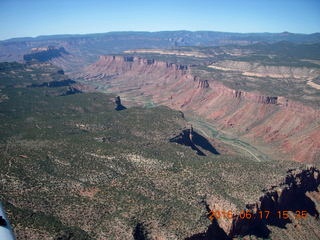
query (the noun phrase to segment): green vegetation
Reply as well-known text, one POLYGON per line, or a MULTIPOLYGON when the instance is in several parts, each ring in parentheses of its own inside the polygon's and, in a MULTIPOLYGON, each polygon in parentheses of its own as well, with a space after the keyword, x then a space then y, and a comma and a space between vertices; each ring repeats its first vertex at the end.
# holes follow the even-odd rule
POLYGON ((61 96, 68 87, 51 88, 47 87, 31 88, 27 86, 33 83, 47 82, 51 80, 61 80, 67 78, 62 74, 57 74, 57 69, 49 65, 26 65, 4 63, 0 65, 1 73, 0 77, 1 94, 7 97, 0 102, 0 155, 1 195, 0 199, 8 210, 10 219, 16 231, 28 227, 46 232, 50 236, 57 239, 61 232, 74 235, 78 239, 129 239, 137 222, 148 221, 156 221, 164 232, 182 239, 204 230, 209 224, 204 206, 200 203, 202 199, 213 195, 230 201, 240 208, 244 207, 245 203, 254 202, 260 195, 262 189, 277 181, 284 175, 287 168, 297 165, 294 163, 270 161, 258 162, 241 155, 210 155, 206 157, 198 156, 191 148, 169 142, 170 138, 177 135, 186 124, 180 113, 164 107, 145 108, 133 107, 123 111, 114 111, 113 96, 100 93, 87 93, 61 96))
POLYGON ((237 138, 232 137, 228 136, 227 135, 217 131, 214 127, 214 126, 209 123, 198 117, 190 116, 187 115, 187 118, 190 123, 196 128, 200 130, 204 130, 204 132, 209 133, 209 137, 211 138, 218 139, 227 144, 230 146, 234 146, 237 149, 239 149, 247 153, 248 153, 247 158, 251 158, 254 161, 259 161, 257 162, 266 161, 270 161, 269 157, 261 152, 253 146, 252 146, 247 143, 242 141, 237 138))
POLYGON ((54 236, 57 232, 58 234, 57 236, 65 235, 69 234, 76 239, 83 240, 88 240, 93 239, 84 231, 78 227, 69 227, 65 225, 57 218, 50 214, 46 214, 42 212, 36 212, 29 209, 24 209, 16 207, 9 203, 5 203, 5 207, 11 214, 13 218, 12 221, 16 221, 23 225, 24 228, 33 227, 37 229, 44 229, 54 236), (20 220, 23 219, 23 221, 20 220))
MULTIPOLYGON (((150 48, 148 53, 142 52, 138 52, 134 54, 122 54, 125 56, 137 56, 148 59, 152 59, 189 66, 189 69, 193 75, 206 79, 218 81, 231 88, 250 92, 257 91, 267 96, 282 96, 294 101, 297 101, 310 106, 318 108, 319 104, 320 94, 319 90, 307 84, 308 80, 315 77, 314 72, 320 71, 319 59, 320 53, 320 43, 308 44, 297 44, 284 41, 270 44, 262 42, 245 46, 235 45, 220 46, 214 47, 192 46, 179 47, 163 50, 163 54, 159 54, 160 49, 152 53, 150 48), (236 65, 244 64, 241 71, 236 69, 228 71, 215 69, 207 66, 211 65, 224 66, 225 61, 231 61, 236 65), (242 72, 250 72, 253 74, 247 76, 242 74, 242 72), (261 66, 257 72, 254 71, 261 66), (185 53, 191 54, 189 57, 185 53), (255 72, 259 74, 254 76, 255 72), (268 76, 275 75, 272 77, 268 76), (196 56, 201 55, 201 57, 196 56)), ((318 83, 317 78, 313 82, 318 83)))
POLYGON ((252 63, 258 63, 262 65, 271 66, 280 66, 295 67, 300 68, 304 67, 311 68, 315 68, 319 69, 320 67, 318 64, 315 64, 311 62, 307 62, 300 59, 295 58, 287 56, 273 56, 271 57, 266 54, 262 55, 255 54, 251 54, 253 55, 236 57, 232 58, 232 60, 238 61, 242 61, 252 63))

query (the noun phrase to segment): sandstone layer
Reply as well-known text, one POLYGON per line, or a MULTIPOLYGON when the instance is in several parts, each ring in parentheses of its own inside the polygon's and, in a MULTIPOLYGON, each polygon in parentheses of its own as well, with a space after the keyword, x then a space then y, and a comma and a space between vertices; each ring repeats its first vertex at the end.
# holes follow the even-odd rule
POLYGON ((282 96, 268 96, 260 92, 247 92, 240 89, 231 89, 222 84, 221 79, 202 79, 191 74, 190 66, 130 56, 101 56, 97 62, 86 68, 85 73, 80 76, 81 78, 103 87, 109 91, 121 94, 125 96, 135 96, 151 98, 154 103, 166 105, 180 111, 191 111, 205 118, 216 125, 219 130, 229 132, 249 140, 252 144, 259 143, 271 150, 267 153, 277 158, 282 158, 302 162, 319 162, 320 146, 320 111, 297 101, 293 101, 282 96))
POLYGON ((304 235, 299 230, 298 226, 307 220, 307 218, 315 218, 316 221, 319 221, 319 198, 320 170, 312 166, 308 166, 304 169, 293 169, 289 170, 283 182, 264 191, 264 194, 254 203, 248 204, 242 209, 238 209, 231 203, 225 200, 212 196, 205 201, 206 210, 209 212, 208 217, 212 220, 212 224, 204 235, 207 237, 214 236, 218 239, 231 239, 238 236, 253 235, 265 238, 269 238, 270 231, 268 226, 274 226, 285 229, 287 224, 294 224, 296 234, 304 235))

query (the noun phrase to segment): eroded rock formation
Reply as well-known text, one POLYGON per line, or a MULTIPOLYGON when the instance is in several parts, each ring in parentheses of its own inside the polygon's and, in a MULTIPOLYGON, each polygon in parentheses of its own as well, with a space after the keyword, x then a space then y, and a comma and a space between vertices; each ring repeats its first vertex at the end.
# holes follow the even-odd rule
MULTIPOLYGON (((134 57, 132 56, 125 56, 124 59, 125 62, 133 62, 134 61, 134 57)), ((115 56, 114 57, 115 59, 115 56)))
POLYGON ((278 97, 263 96, 259 96, 259 100, 258 101, 259 103, 268 104, 277 104, 277 101, 278 97))
POLYGON ((165 235, 160 229, 157 222, 155 221, 152 221, 148 222, 141 222, 137 223, 133 231, 133 234, 134 240, 166 240, 168 239, 165 235))
POLYGON ((63 55, 65 55, 70 54, 62 47, 58 48, 53 46, 50 46, 46 48, 34 48, 31 53, 27 54, 24 55, 24 60, 28 62, 29 61, 35 60, 41 62, 45 62, 51 60, 51 59, 60 57, 63 55))
POLYGON ((235 90, 234 92, 234 96, 233 97, 238 99, 242 99, 240 98, 245 96, 244 95, 242 91, 240 90, 235 90))
POLYGON ((208 80, 200 80, 199 79, 197 88, 209 88, 209 85, 208 80))
POLYGON ((115 103, 116 105, 115 110, 119 111, 127 109, 126 108, 126 107, 122 105, 121 101, 120 96, 117 96, 115 99, 115 103))
POLYGON ((229 238, 251 234, 260 237, 267 237, 270 233, 268 225, 284 228, 286 224, 294 222, 297 219, 301 219, 309 217, 313 217, 319 220, 319 204, 316 200, 312 199, 307 195, 310 191, 320 196, 318 189, 320 184, 320 170, 312 166, 309 166, 304 169, 299 169, 289 170, 283 182, 266 190, 256 203, 247 204, 244 209, 238 209, 231 203, 225 200, 218 199, 214 197, 208 199, 205 204, 206 208, 213 220, 212 226, 218 225, 229 238), (222 212, 226 212, 230 211, 230 216, 222 216, 222 212), (218 212, 221 216, 217 217, 218 212))
POLYGON ((81 78, 90 81, 94 81, 101 85, 106 84, 109 91, 138 96, 151 96, 153 102, 163 104, 180 111, 191 111, 214 123, 217 128, 235 133, 253 141, 260 138, 269 149, 267 154, 272 153, 272 158, 286 159, 302 162, 314 162, 320 153, 320 125, 314 126, 320 115, 320 110, 288 99, 282 96, 269 96, 259 92, 249 92, 239 89, 232 89, 213 79, 202 79, 192 74, 192 69, 188 66, 154 60, 150 61, 137 57, 126 59, 122 56, 101 56, 100 60, 87 68, 81 78), (204 86, 207 91, 202 91, 204 86))
POLYGON ((206 138, 201 135, 193 130, 192 126, 188 129, 183 130, 180 134, 170 139, 169 141, 184 145, 190 147, 197 152, 198 155, 202 156, 206 156, 205 152, 208 152, 214 154, 219 154, 219 153, 206 138))

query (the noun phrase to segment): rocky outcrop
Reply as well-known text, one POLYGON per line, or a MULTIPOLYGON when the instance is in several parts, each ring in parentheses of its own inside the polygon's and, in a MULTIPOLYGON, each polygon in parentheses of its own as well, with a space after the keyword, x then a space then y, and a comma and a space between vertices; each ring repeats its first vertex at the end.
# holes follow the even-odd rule
POLYGON ((185 71, 188 70, 188 66, 186 65, 182 65, 178 64, 177 66, 176 64, 176 69, 179 70, 185 71))
POLYGON ((260 103, 267 104, 277 104, 277 101, 278 97, 263 96, 259 96, 258 102, 260 103))
POLYGON ((190 129, 185 129, 178 135, 170 139, 169 142, 173 142, 190 147, 199 155, 202 156, 206 156, 206 152, 213 154, 217 154, 218 155, 219 153, 206 138, 201 135, 193 130, 193 128, 191 125, 190 129))
MULTIPOLYGON (((134 61, 134 57, 132 56, 124 56, 124 62, 133 62, 134 61)), ((115 56, 114 57, 115 59, 115 56)))
POLYGON ((126 107, 122 105, 121 101, 120 96, 117 96, 115 99, 115 103, 116 105, 115 110, 119 111, 127 109, 126 108, 126 107))
POLYGON ((153 59, 147 59, 147 65, 151 65, 154 64, 155 60, 153 59))
POLYGON ((53 88, 68 87, 66 91, 60 95, 63 96, 71 95, 80 93, 84 92, 81 90, 84 86, 81 84, 80 84, 73 80, 69 79, 63 79, 65 80, 55 81, 45 82, 37 84, 32 84, 27 86, 27 87, 34 88, 42 87, 53 88))
POLYGON ((247 93, 241 90, 234 90, 233 93, 233 98, 238 99, 244 99, 255 102, 255 103, 264 104, 278 104, 278 96, 266 96, 255 94, 253 94, 247 93))
POLYGON ((209 67, 223 71, 229 71, 240 72, 243 76, 258 77, 283 78, 311 79, 315 78, 320 75, 320 71, 305 67, 276 66, 265 65, 255 62, 234 61, 230 60, 223 61, 217 62, 209 66, 209 67))
POLYGON ((240 98, 244 96, 242 91, 240 90, 234 90, 234 94, 233 97, 238 99, 242 99, 240 98))
POLYGON ((208 88, 209 88, 209 85, 208 80, 200 80, 199 79, 197 88, 203 88, 201 89, 208 88))
POLYGON ((155 221, 152 221, 148 222, 141 222, 137 223, 133 231, 133 236, 134 240, 166 240, 168 239, 165 234, 160 229, 159 224, 155 221))
POLYGON ((319 213, 320 211, 318 203, 308 197, 308 192, 314 192, 319 195, 318 188, 320 184, 320 170, 312 166, 309 166, 304 169, 297 169, 289 170, 283 182, 266 190, 256 203, 247 204, 244 209, 237 210, 234 205, 223 200, 214 198, 209 199, 205 204, 209 216, 213 221, 212 225, 218 225, 229 238, 250 234, 262 237, 268 237, 270 231, 267 226, 270 225, 284 228, 286 224, 295 222, 296 219, 304 219, 308 217, 313 217, 319 220, 319 213), (224 214, 227 210, 229 213, 224 214))
POLYGON ((52 88, 66 86, 71 86, 71 85, 76 83, 76 81, 69 79, 64 79, 66 80, 56 81, 46 82, 39 84, 32 84, 26 87, 48 87, 52 88))
POLYGON ((320 126, 315 124, 320 115, 319 110, 281 96, 271 96, 258 92, 248 92, 241 89, 232 89, 213 79, 205 79, 192 75, 190 67, 173 63, 153 60, 148 63, 148 59, 137 57, 126 59, 122 56, 101 56, 98 62, 89 66, 80 78, 95 82, 100 86, 106 85, 109 92, 119 92, 133 96, 151 96, 153 102, 163 104, 180 111, 190 111, 200 115, 208 121, 212 121, 218 129, 236 134, 250 140, 254 143, 257 138, 262 141, 272 158, 293 160, 301 162, 313 162, 317 160, 317 156, 320 152, 320 126))
MULTIPOLYGON (((134 78, 134 80, 126 83, 127 86, 131 85, 131 87, 135 88, 139 85, 147 85, 152 86, 152 84, 145 82, 154 77, 157 78, 160 76, 168 80, 175 79, 178 81, 182 78, 191 78, 189 68, 189 66, 168 62, 157 61, 153 59, 148 59, 137 57, 109 56, 101 56, 98 62, 90 66, 85 70, 85 74, 81 74, 79 77, 89 80, 104 81, 108 81, 110 82, 120 77, 124 79, 124 77, 129 79, 134 78), (134 76, 135 74, 139 74, 139 78, 144 80, 143 82, 134 76)), ((199 87, 208 87, 208 81, 199 80, 199 87)), ((126 87, 121 84, 119 84, 119 88, 126 87)), ((168 84, 163 82, 159 82, 159 84, 168 84)))
POLYGON ((58 48, 53 46, 50 46, 46 48, 33 48, 31 53, 27 54, 24 55, 23 58, 25 62, 33 61, 35 60, 41 62, 45 62, 55 58, 62 57, 60 56, 70 54, 62 47, 58 48))

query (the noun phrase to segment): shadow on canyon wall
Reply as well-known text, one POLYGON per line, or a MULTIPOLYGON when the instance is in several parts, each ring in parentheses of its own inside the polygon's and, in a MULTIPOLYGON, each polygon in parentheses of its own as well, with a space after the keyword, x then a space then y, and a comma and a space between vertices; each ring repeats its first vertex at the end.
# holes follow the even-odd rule
MULTIPOLYGON (((223 224, 219 227, 219 220, 214 219, 206 232, 195 234, 185 240, 206 240, 213 239, 222 240, 249 235, 255 236, 259 238, 269 238, 271 232, 267 226, 275 226, 282 229, 287 229, 286 224, 299 224, 300 220, 313 217, 319 222, 319 210, 317 207, 317 197, 315 197, 315 201, 307 195, 312 193, 319 197, 320 193, 318 188, 320 184, 320 170, 314 167, 307 167, 306 169, 300 170, 294 169, 288 171, 284 181, 278 185, 266 190, 256 203, 246 205, 244 210, 249 211, 250 215, 249 219, 240 215, 233 215, 232 220, 227 227, 223 224), (264 213, 269 212, 268 217, 264 213)), ((202 200, 201 202, 205 207, 209 217, 211 211, 210 207, 206 201, 202 200)))

